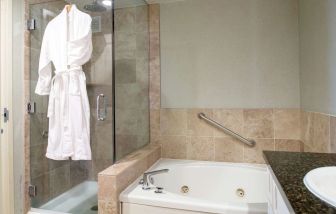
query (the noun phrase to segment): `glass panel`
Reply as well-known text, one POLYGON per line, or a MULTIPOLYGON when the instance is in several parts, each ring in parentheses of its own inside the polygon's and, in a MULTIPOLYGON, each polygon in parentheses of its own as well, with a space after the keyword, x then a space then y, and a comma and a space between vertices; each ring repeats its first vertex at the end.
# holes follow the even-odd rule
POLYGON ((71 1, 71 3, 76 4, 79 9, 91 15, 93 20, 92 25, 93 39, 93 52, 91 60, 83 67, 86 77, 91 114, 90 122, 91 138, 92 161, 74 161, 70 160, 60 161, 49 160, 45 156, 48 138, 48 120, 47 116, 48 100, 48 96, 38 96, 34 92, 38 76, 38 65, 41 43, 44 31, 50 20, 59 14, 64 7, 66 3, 65 1, 53 1, 47 0, 43 3, 33 4, 29 5, 30 13, 30 17, 35 19, 37 24, 36 29, 31 31, 30 40, 30 76, 31 82, 30 87, 31 101, 36 102, 36 113, 31 115, 30 126, 30 162, 31 184, 37 186, 37 195, 31 199, 32 207, 65 212, 81 214, 88 213, 97 213, 97 174, 107 167, 113 164, 113 120, 112 89, 113 85, 112 76, 112 24, 113 20, 111 7, 105 5, 106 11, 98 11, 96 5, 92 5, 94 1, 85 1, 81 0, 71 1), (96 104, 97 96, 103 93, 107 103, 107 118, 103 121, 98 121, 96 114, 96 104), (95 9, 90 11, 83 10, 86 4, 88 8, 95 9), (77 200, 67 200, 75 196, 77 200))
POLYGON ((115 106, 116 110, 115 115, 116 125, 115 123, 116 141, 116 158, 119 159, 149 143, 149 37, 148 14, 148 5, 142 0, 116 0, 115 3, 116 8, 114 13, 115 29, 114 33, 115 35, 115 106))

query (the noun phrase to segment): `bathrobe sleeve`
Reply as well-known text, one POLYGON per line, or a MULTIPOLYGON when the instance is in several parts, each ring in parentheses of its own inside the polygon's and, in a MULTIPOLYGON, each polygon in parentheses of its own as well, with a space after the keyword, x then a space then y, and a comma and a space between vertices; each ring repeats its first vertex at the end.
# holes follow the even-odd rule
POLYGON ((38 75, 39 73, 38 81, 36 86, 35 93, 41 95, 49 95, 51 86, 52 70, 50 56, 50 52, 49 48, 50 48, 49 44, 48 27, 45 31, 42 42, 40 54, 39 66, 38 75))

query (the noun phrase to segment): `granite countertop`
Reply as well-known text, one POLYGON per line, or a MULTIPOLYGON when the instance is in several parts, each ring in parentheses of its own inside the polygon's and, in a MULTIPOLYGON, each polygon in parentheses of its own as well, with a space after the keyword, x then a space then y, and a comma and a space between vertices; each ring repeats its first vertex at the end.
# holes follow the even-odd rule
POLYGON ((329 214, 336 213, 336 209, 329 205, 328 205, 313 195, 305 186, 303 182, 304 176, 311 170, 319 167, 330 166, 336 166, 336 154, 318 153, 283 152, 264 151, 264 157, 267 163, 272 169, 283 190, 295 213, 309 213, 320 214, 327 213, 329 214))

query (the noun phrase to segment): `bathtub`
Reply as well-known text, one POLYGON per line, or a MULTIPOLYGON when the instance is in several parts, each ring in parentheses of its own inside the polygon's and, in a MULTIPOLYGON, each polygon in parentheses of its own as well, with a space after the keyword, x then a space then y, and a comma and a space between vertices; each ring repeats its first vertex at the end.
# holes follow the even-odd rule
POLYGON ((266 165, 256 164, 230 163, 165 159, 161 159, 147 171, 162 169, 169 169, 169 173, 160 174, 152 176, 153 184, 151 190, 143 190, 142 185, 138 183, 142 177, 138 179, 120 194, 121 210, 121 214, 200 214, 207 213, 230 214, 258 214, 267 213, 267 172, 266 165), (163 187, 162 193, 155 193, 156 187, 163 187))

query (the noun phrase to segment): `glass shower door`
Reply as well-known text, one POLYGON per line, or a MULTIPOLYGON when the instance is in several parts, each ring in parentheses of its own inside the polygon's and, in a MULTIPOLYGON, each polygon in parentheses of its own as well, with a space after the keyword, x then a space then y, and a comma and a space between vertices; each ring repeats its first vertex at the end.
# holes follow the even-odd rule
POLYGON ((31 113, 29 118, 30 126, 30 162, 31 206, 36 208, 76 214, 97 213, 97 176, 99 172, 111 165, 117 160, 149 143, 149 47, 148 6, 144 0, 115 0, 113 11, 108 0, 103 1, 85 0, 39 0, 29 4, 30 18, 35 20, 35 29, 30 31, 30 39, 27 45, 30 51, 30 72, 26 75, 30 78, 29 85, 31 107, 35 103, 35 111, 31 113), (47 24, 65 8, 66 2, 76 4, 77 8, 91 15, 92 19, 92 31, 93 51, 91 60, 83 66, 85 75, 91 113, 90 123, 92 157, 92 161, 75 161, 71 160, 59 161, 49 160, 45 156, 48 139, 48 120, 47 116, 48 96, 39 96, 34 93, 38 77, 38 64, 42 39, 47 24))
POLYGON ((129 1, 121 0, 115 0, 114 22, 115 48, 115 135, 116 157, 117 160, 149 143, 149 21, 148 6, 145 0, 133 0, 129 1))
POLYGON ((88 213, 97 213, 97 174, 104 169, 113 164, 114 157, 113 156, 114 135, 113 126, 113 104, 112 45, 112 26, 113 21, 112 8, 108 6, 99 9, 89 1, 76 0, 70 2, 76 5, 78 9, 91 15, 92 19, 92 31, 93 51, 91 60, 82 67, 85 74, 91 112, 90 123, 91 137, 90 141, 92 152, 92 161, 76 161, 70 160, 60 161, 50 160, 45 157, 46 149, 48 141, 48 120, 47 116, 48 100, 48 96, 39 96, 34 93, 38 77, 38 64, 42 39, 46 27, 50 20, 59 14, 63 9, 66 3, 65 1, 57 0, 53 1, 47 0, 45 2, 41 1, 32 1, 37 3, 29 5, 30 18, 35 20, 35 29, 30 31, 30 39, 29 43, 30 55, 30 100, 32 107, 34 102, 36 103, 35 112, 31 112, 30 117, 30 182, 32 191, 31 198, 31 207, 69 213, 83 214, 88 213), (100 110, 97 112, 98 101, 100 110))

